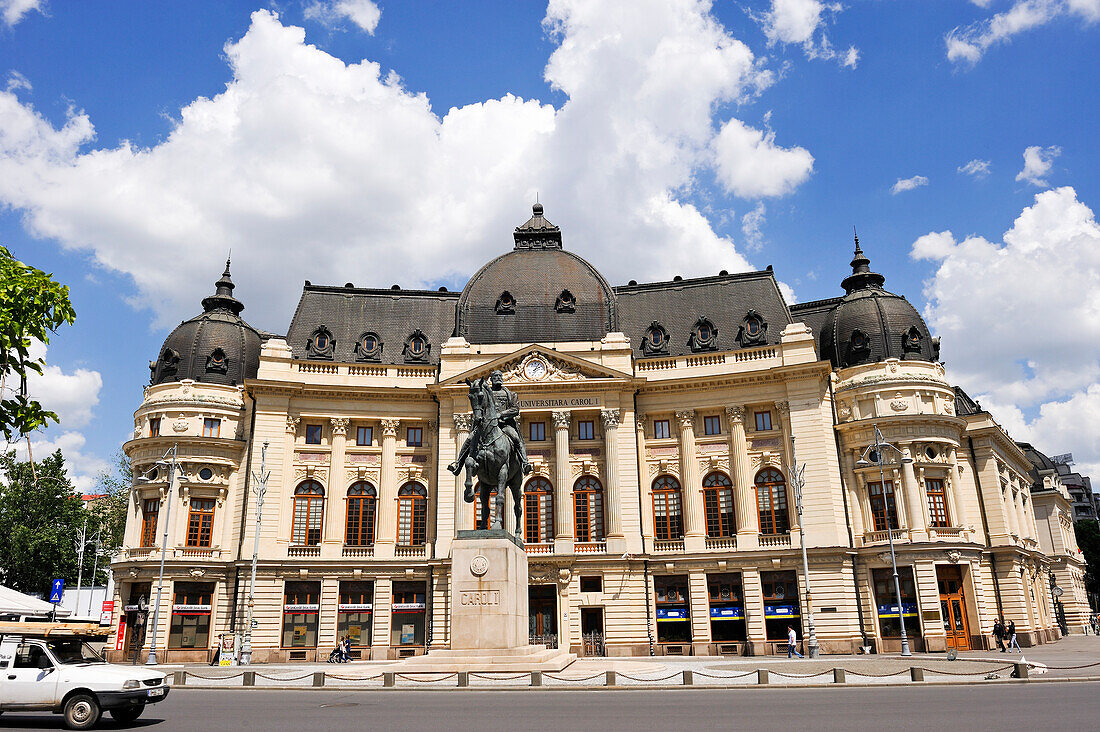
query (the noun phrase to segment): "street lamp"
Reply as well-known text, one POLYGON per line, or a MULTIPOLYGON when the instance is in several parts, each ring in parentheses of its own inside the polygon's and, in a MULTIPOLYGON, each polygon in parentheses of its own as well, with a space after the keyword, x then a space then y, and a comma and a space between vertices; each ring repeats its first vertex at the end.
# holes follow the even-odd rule
MULTIPOLYGON (((178 442, 161 457, 154 466, 165 466, 169 469, 165 502, 167 506, 162 537, 161 553, 157 587, 156 602, 154 606, 154 611, 152 627, 152 636, 146 665, 158 665, 156 649, 159 620, 159 610, 161 605, 165 559, 167 551, 171 506, 171 493, 177 472, 177 464, 178 442), (169 454, 173 455, 170 463, 165 460, 169 454)), ((142 484, 152 482, 151 478, 142 476, 135 479, 135 484, 142 484)))
POLYGON ((795 489, 796 512, 798 516, 801 551, 802 555, 805 595, 805 602, 808 624, 807 653, 810 658, 817 658, 820 654, 812 608, 812 598, 809 575, 807 552, 803 519, 802 490, 804 486, 804 474, 806 467, 805 463, 799 468, 795 454, 795 439, 793 434, 790 438, 791 448, 791 457, 794 464, 793 469, 785 464, 785 460, 781 459, 795 489))
MULTIPOLYGON (((897 452, 903 464, 913 463, 913 458, 905 455, 901 449, 892 444, 885 441, 876 424, 873 424, 875 442, 864 451, 861 457, 854 465, 859 468, 870 467, 873 463, 867 459, 869 453, 873 450, 875 459, 880 471, 880 482, 884 503, 884 512, 887 530, 897 604, 902 647, 901 655, 905 657, 912 655, 908 642, 904 621, 904 613, 893 538, 893 528, 890 521, 890 513, 886 493, 883 463, 883 449, 888 448, 897 452)), ((895 491, 895 508, 897 504, 896 492, 895 491)))
POLYGON ((254 545, 251 567, 251 575, 247 605, 247 619, 245 633, 241 649, 241 665, 247 665, 251 663, 252 648, 251 640, 254 606, 254 592, 255 588, 263 502, 266 492, 266 485, 271 473, 266 470, 266 452, 269 443, 265 441, 262 446, 261 457, 261 464, 259 473, 253 472, 252 477, 255 482, 253 489, 257 497, 254 545))

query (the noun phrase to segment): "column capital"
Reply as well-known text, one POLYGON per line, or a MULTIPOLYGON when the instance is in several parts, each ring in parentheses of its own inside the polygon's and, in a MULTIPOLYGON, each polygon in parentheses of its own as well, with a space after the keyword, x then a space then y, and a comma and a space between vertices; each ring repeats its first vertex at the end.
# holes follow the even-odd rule
POLYGON ((571 412, 567 410, 552 411, 552 416, 553 422, 556 428, 561 429, 563 428, 568 429, 571 422, 571 412))
POLYGON ((695 410, 682 410, 676 412, 675 416, 678 421, 681 428, 690 428, 694 431, 694 426, 695 410))
POLYGON ((453 415, 453 419, 456 429, 462 432, 469 432, 472 427, 473 416, 472 413, 457 413, 453 415))
POLYGON ((332 428, 333 435, 345 435, 350 421, 350 418, 331 418, 330 421, 332 428))
POLYGON ((602 423, 605 430, 618 428, 620 419, 620 409, 603 409, 601 412, 602 423))
POLYGON ((384 436, 395 437, 397 429, 400 423, 400 419, 382 419, 380 422, 384 436))
POLYGON ((725 413, 731 422, 743 423, 745 414, 745 407, 741 405, 733 405, 725 407, 725 413))
POLYGON ((300 417, 296 415, 292 415, 288 414, 286 418, 286 431, 290 433, 296 433, 298 426, 300 422, 300 417))
POLYGON ((790 411, 790 406, 788 401, 775 401, 775 407, 777 411, 781 416, 785 417, 789 415, 790 411))

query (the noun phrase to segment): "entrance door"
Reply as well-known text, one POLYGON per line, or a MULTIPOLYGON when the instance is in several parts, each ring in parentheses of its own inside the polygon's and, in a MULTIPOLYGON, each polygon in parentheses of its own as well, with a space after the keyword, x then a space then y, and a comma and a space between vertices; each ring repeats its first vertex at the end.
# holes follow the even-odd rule
POLYGON ((551 585, 534 585, 529 587, 529 628, 530 644, 535 645, 545 645, 549 648, 557 648, 556 603, 556 587, 551 585))
POLYGON ((970 650, 971 646, 969 629, 966 614, 966 605, 960 567, 937 566, 937 572, 940 595, 941 611, 946 637, 947 649, 970 650))
POLYGON ((605 656, 604 641, 603 608, 581 608, 581 625, 584 656, 605 656))

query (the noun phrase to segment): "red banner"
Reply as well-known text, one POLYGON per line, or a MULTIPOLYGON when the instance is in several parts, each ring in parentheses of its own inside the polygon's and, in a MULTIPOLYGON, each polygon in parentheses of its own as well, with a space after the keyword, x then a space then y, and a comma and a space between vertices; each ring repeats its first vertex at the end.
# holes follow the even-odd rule
POLYGON ((120 614, 118 626, 115 641, 115 651, 121 651, 124 649, 126 632, 126 614, 120 614))

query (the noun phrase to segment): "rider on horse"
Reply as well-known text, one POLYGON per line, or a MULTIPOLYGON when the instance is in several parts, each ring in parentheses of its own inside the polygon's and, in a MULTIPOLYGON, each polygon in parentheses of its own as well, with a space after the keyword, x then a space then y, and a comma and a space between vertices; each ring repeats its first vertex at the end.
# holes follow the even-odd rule
MULTIPOLYGON (((518 432, 516 421, 520 411, 518 396, 503 384, 503 375, 498 369, 490 373, 491 393, 498 415, 498 424, 501 430, 510 440, 520 456, 523 474, 532 472, 532 466, 528 460, 524 443, 518 432)), ((464 443, 455 462, 451 463, 448 468, 453 474, 458 475, 468 456, 477 443, 479 424, 464 443)))

